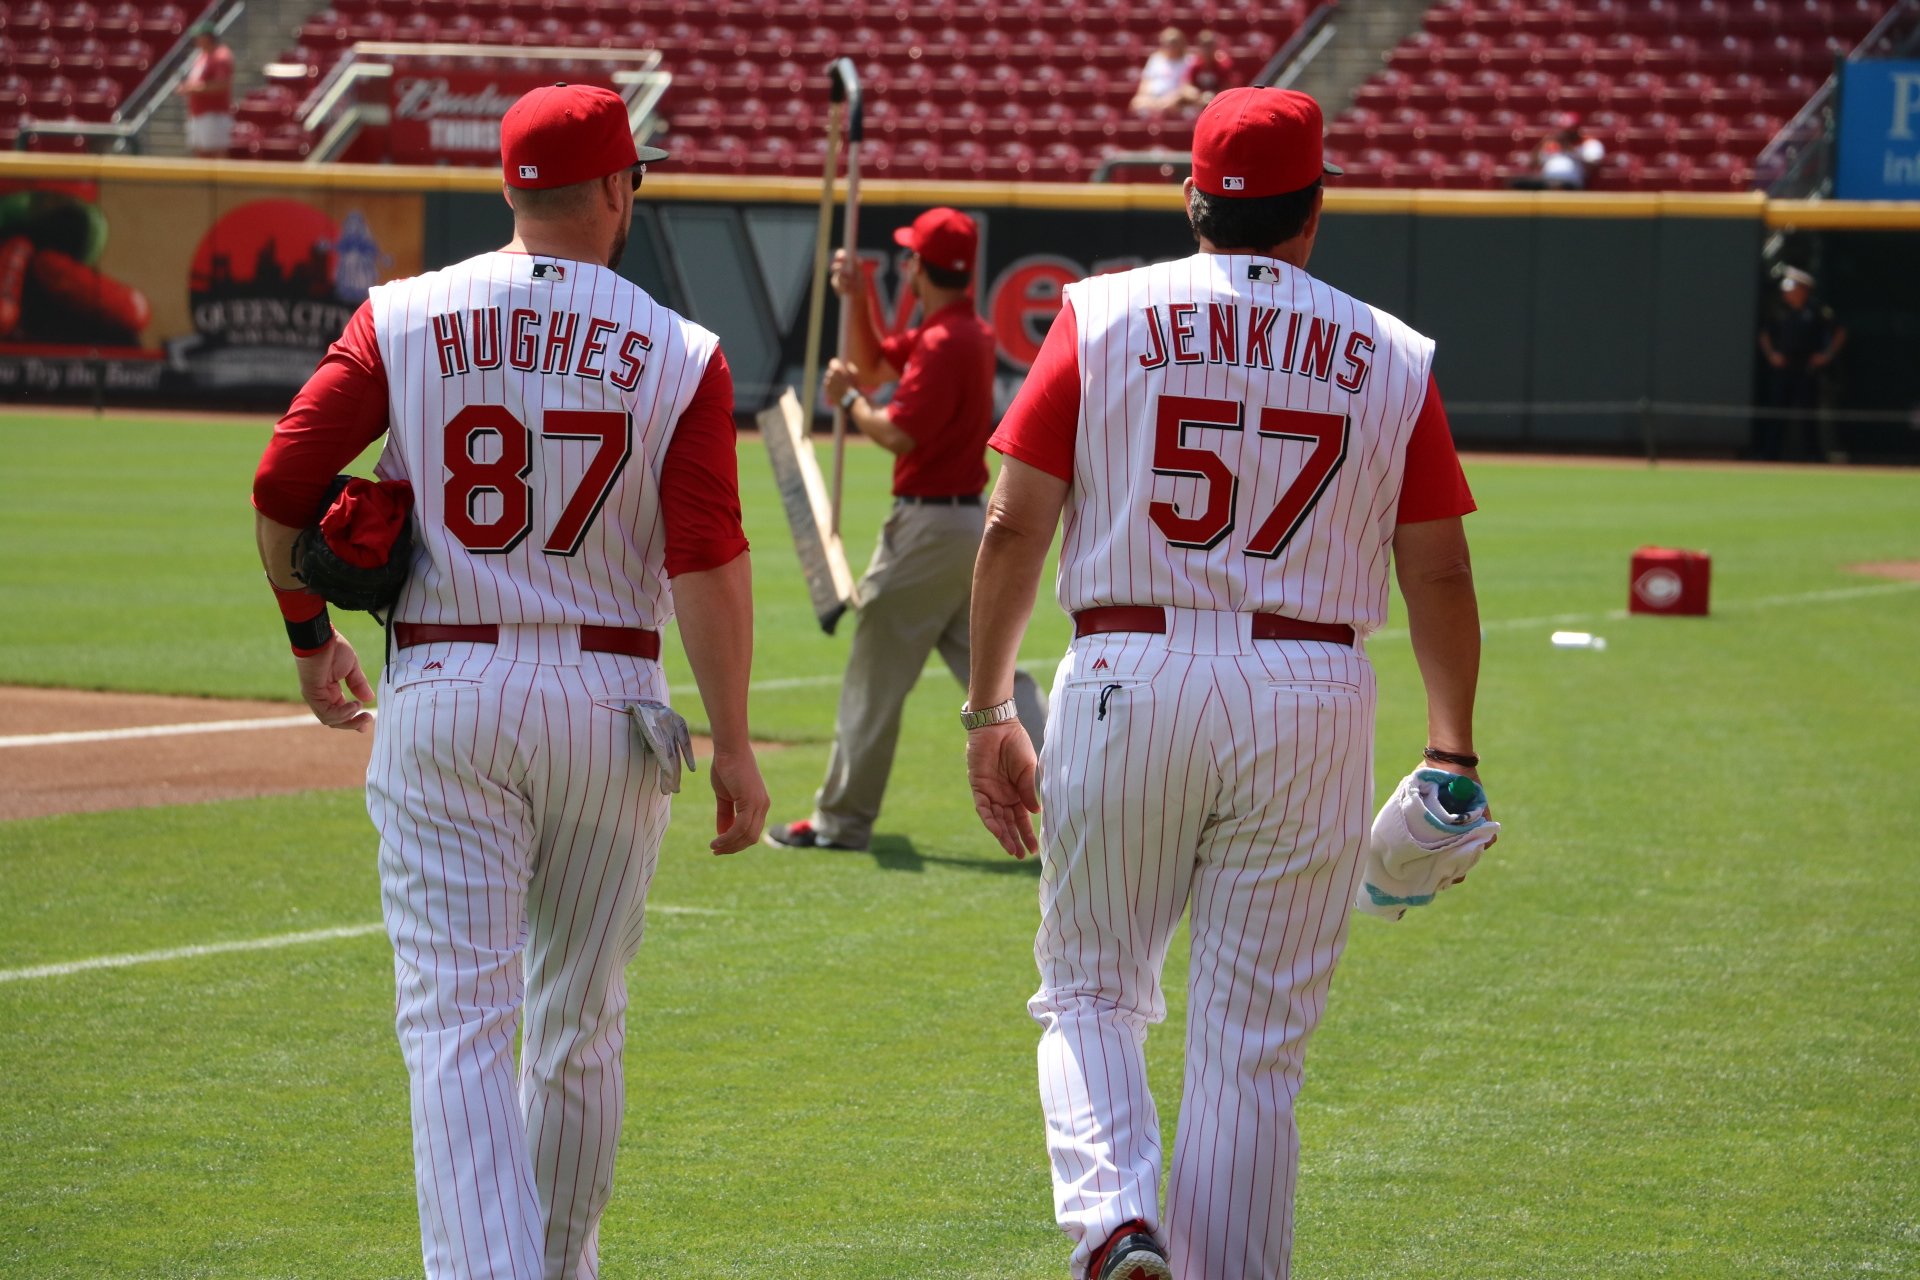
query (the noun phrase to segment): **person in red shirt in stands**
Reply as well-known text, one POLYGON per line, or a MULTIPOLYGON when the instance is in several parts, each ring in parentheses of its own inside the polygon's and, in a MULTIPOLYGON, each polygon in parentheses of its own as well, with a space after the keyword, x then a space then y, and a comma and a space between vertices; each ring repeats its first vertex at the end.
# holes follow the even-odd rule
POLYGON ((234 60, 232 52, 219 38, 211 24, 199 23, 190 32, 197 50, 180 90, 186 100, 188 116, 188 144, 194 155, 201 158, 223 158, 229 153, 233 120, 231 106, 234 60))
POLYGON ((1188 84, 1195 90, 1202 105, 1224 90, 1239 86, 1241 82, 1233 60, 1222 46, 1216 33, 1210 30, 1202 30, 1196 37, 1192 64, 1188 72, 1188 84))
MULTIPOLYGON (((983 493, 989 478, 984 450, 994 424, 995 338, 976 311, 971 289, 978 249, 975 221, 954 208, 929 209, 893 237, 906 253, 906 279, 920 305, 920 326, 883 338, 858 266, 841 251, 833 260, 832 286, 849 309, 848 350, 828 365, 824 391, 860 433, 893 454, 893 509, 857 593, 858 620, 842 689, 828 771, 809 818, 767 828, 766 841, 779 847, 867 849, 890 774, 904 702, 935 648, 964 688, 970 672, 969 615, 973 563, 984 531, 983 493), (862 389, 895 383, 889 404, 875 404, 862 389)), ((1014 681, 1019 717, 1038 749, 1047 705, 1035 681, 1023 672, 1014 681)))

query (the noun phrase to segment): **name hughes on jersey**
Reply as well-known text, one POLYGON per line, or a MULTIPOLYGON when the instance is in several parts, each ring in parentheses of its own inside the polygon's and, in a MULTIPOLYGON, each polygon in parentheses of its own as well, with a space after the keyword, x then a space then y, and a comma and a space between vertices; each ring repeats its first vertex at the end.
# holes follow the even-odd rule
POLYGON ((602 318, 555 310, 545 315, 527 308, 488 307, 430 315, 431 331, 442 378, 507 366, 520 371, 567 375, 609 381, 624 392, 633 390, 644 372, 652 343, 647 335, 602 318))
POLYGON ((1169 303, 1142 308, 1148 349, 1138 356, 1141 368, 1154 369, 1168 365, 1221 364, 1310 376, 1353 394, 1362 390, 1370 373, 1374 340, 1366 334, 1351 331, 1341 343, 1341 324, 1323 318, 1277 308, 1211 303, 1189 303, 1169 303), (1343 364, 1339 374, 1333 373, 1336 358, 1343 364))

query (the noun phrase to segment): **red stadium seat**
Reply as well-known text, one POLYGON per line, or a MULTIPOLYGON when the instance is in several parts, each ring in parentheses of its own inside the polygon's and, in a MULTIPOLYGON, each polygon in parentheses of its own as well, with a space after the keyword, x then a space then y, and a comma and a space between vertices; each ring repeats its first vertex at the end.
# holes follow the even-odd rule
POLYGON ((27 3, 7 7, 7 29, 16 34, 52 31, 56 11, 43 0, 27 0, 27 3))
POLYGON ((25 39, 14 38, 8 67, 31 78, 37 79, 58 71, 62 67, 63 42, 49 34, 29 36, 25 39))

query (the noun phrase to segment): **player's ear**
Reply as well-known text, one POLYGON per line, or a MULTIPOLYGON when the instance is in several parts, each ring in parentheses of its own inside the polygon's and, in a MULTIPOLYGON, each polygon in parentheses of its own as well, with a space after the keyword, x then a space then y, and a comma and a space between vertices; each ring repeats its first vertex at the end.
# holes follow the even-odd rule
POLYGON ((1316 188, 1312 203, 1312 207, 1302 228, 1301 235, 1310 253, 1316 236, 1325 194, 1324 185, 1316 188))

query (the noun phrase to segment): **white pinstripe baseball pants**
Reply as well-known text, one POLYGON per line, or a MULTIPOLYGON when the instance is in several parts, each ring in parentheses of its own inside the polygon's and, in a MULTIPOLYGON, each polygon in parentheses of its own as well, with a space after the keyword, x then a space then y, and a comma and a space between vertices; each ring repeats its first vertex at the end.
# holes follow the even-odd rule
POLYGON ((368 786, 368 808, 380 833, 383 912, 395 953, 398 1034, 410 1076, 416 1176, 426 1273, 431 1280, 584 1280, 598 1275, 597 1228, 609 1194, 624 1103, 625 969, 641 942, 645 898, 668 817, 668 798, 657 793, 652 757, 636 747, 624 704, 666 694, 657 662, 580 651, 572 627, 503 627, 500 646, 440 642, 398 652, 384 677, 368 786), (513 1040, 525 1000, 525 1024, 516 1083, 513 1040))
POLYGON ((1081 1277, 1090 1251, 1128 1219, 1144 1219, 1166 1245, 1178 1280, 1284 1280, 1288 1273, 1298 1141, 1293 1114, 1307 1040, 1322 1014, 1333 968, 1340 954, 1370 818, 1374 676, 1359 649, 1320 642, 1252 641, 1248 615, 1169 609, 1168 635, 1117 633, 1077 639, 1058 670, 1042 763, 1043 871, 1037 957, 1042 982, 1028 1009, 1042 1026, 1038 1070, 1059 1223, 1075 1245, 1070 1265, 1081 1277), (1189 908, 1191 941, 1186 1070, 1165 1214, 1159 1204, 1163 1162, 1158 1115, 1146 1082, 1144 1044, 1148 1026, 1166 1017, 1160 977, 1173 931, 1189 908))

